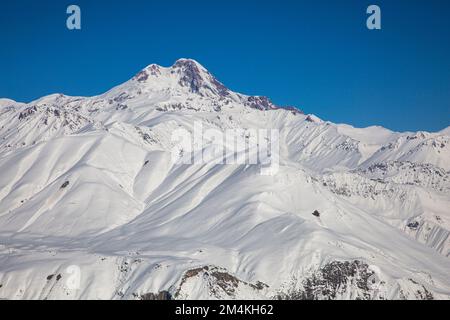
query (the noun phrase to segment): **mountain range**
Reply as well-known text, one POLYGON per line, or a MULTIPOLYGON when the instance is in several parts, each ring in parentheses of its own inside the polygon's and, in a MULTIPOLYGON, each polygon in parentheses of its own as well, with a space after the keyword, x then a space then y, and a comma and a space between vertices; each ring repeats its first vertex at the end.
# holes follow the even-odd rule
MULTIPOLYGON (((103 94, 92 97, 72 97, 57 93, 26 104, 0 98, 0 299, 400 299, 450 299, 450 127, 439 132, 394 132, 381 127, 358 128, 329 122, 295 108, 277 106, 266 97, 245 95, 231 91, 195 60, 179 59, 171 68, 153 64, 138 72, 133 78, 103 94), (274 175, 260 175, 261 164, 173 163, 171 154, 176 145, 171 134, 180 128, 193 133, 195 122, 201 122, 204 128, 223 131, 233 129, 277 130, 279 134, 279 169, 274 175)), ((193 152, 203 152, 210 146, 206 142, 193 152)))

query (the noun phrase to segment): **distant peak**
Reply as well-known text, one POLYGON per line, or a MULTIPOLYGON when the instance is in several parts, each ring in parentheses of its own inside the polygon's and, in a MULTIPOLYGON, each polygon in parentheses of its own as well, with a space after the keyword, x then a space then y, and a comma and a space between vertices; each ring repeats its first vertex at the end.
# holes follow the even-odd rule
POLYGON ((180 79, 179 84, 184 87, 189 87, 192 92, 198 93, 201 87, 205 85, 205 83, 212 81, 216 82, 213 76, 198 62, 192 59, 181 58, 177 60, 170 68, 166 68, 156 64, 151 64, 134 76, 133 80, 144 83, 151 77, 160 77, 164 72, 164 70, 168 70, 172 74, 178 74, 180 79))
POLYGON ((229 90, 219 81, 204 67, 200 63, 193 59, 181 58, 176 61, 171 68, 173 73, 174 72, 178 73, 180 77, 179 84, 183 87, 187 87, 192 93, 196 93, 201 95, 210 93, 223 97, 229 95, 229 90))
POLYGON ((175 61, 173 65, 169 67, 165 67, 155 64, 151 64, 134 76, 133 80, 142 84, 151 86, 157 84, 158 88, 162 85, 166 84, 172 88, 182 88, 200 96, 213 98, 224 99, 228 98, 242 103, 250 108, 262 110, 274 110, 283 108, 295 114, 302 114, 303 112, 294 107, 281 107, 274 104, 269 98, 262 96, 247 96, 232 92, 212 74, 196 60, 187 58, 182 58, 175 61), (167 77, 167 81, 163 80, 167 77))
POLYGON ((174 63, 172 67, 197 67, 195 68, 206 70, 200 63, 193 59, 184 58, 180 58, 182 59, 179 59, 174 63))

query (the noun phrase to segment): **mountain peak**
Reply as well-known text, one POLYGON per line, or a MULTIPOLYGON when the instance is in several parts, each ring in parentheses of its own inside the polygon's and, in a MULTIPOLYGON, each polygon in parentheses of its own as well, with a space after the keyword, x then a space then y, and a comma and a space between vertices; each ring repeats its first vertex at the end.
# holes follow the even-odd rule
MULTIPOLYGON (((198 62, 194 59, 182 58, 175 61, 173 65, 169 67, 165 67, 155 64, 151 64, 137 74, 132 80, 138 83, 139 93, 142 86, 160 90, 180 90, 186 93, 195 94, 202 97, 207 97, 219 101, 227 100, 228 102, 233 101, 254 109, 265 110, 273 110, 283 108, 272 103, 269 98, 262 96, 249 96, 231 91, 198 62)), ((284 109, 291 111, 295 114, 303 112, 294 107, 284 107, 284 109)))
POLYGON ((195 60, 183 58, 177 60, 173 65, 167 68, 156 64, 152 64, 146 67, 133 77, 133 80, 142 83, 147 83, 150 78, 159 78, 163 77, 176 79, 178 85, 188 89, 191 93, 195 93, 201 95, 214 95, 225 96, 229 95, 229 90, 220 82, 205 68, 195 60))
POLYGON ((200 63, 193 59, 185 58, 181 58, 177 60, 176 60, 172 67, 173 68, 185 67, 202 69, 206 71, 206 70, 200 63))
POLYGON ((190 91, 194 93, 199 93, 206 83, 210 80, 214 78, 210 73, 197 62, 191 59, 178 59, 175 63, 171 68, 176 70, 180 75, 179 85, 190 88, 190 91))

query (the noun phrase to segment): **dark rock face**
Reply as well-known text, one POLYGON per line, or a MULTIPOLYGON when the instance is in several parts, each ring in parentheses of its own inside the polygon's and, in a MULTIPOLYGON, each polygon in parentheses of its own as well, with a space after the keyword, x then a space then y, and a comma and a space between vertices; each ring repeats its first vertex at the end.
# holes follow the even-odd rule
MULTIPOLYGON (((50 274, 52 275, 48 275, 46 279, 48 280, 46 281, 48 281, 52 280, 55 276, 55 274, 50 274)), ((56 281, 57 281, 61 280, 62 276, 63 275, 59 274, 56 276, 56 281)))
POLYGON ((419 226, 419 222, 415 221, 409 223, 408 222, 407 227, 413 230, 417 230, 419 226))
POLYGON ((246 103, 249 107, 260 110, 265 110, 276 109, 276 108, 270 100, 266 97, 255 96, 251 96, 247 98, 247 103, 246 103))
POLYGON ((306 117, 308 118, 304 119, 309 122, 314 123, 315 121, 309 116, 306 117))
POLYGON ((316 210, 311 214, 317 217, 320 217, 320 214, 318 210, 316 210))
POLYGON ((188 87, 192 93, 196 93, 202 95, 200 92, 200 89, 208 90, 219 95, 221 97, 225 97, 230 95, 229 90, 220 82, 212 75, 208 72, 200 69, 196 62, 192 60, 178 60, 173 67, 179 69, 181 76, 179 84, 184 87, 188 87))
POLYGON ((123 92, 117 96, 113 98, 113 102, 120 103, 126 102, 125 101, 130 99, 134 97, 130 96, 127 92, 123 92))
POLYGON ((118 111, 120 110, 124 110, 128 109, 128 106, 123 104, 120 104, 116 106, 116 110, 118 111))
POLYGON ((153 64, 141 71, 133 77, 133 80, 142 83, 146 82, 150 76, 156 77, 160 75, 161 75, 161 73, 160 66, 153 64))
POLYGON ((21 112, 19 115, 19 120, 20 120, 24 119, 33 114, 36 112, 37 112, 37 110, 36 106, 32 106, 34 107, 30 107, 26 109, 24 110, 26 111, 21 112))
POLYGON ((218 92, 221 97, 225 97, 229 95, 230 94, 228 88, 223 85, 223 84, 213 77, 212 78, 212 82, 218 92))
POLYGON ((354 261, 334 261, 329 263, 312 275, 304 279, 302 283, 303 289, 297 290, 291 290, 290 292, 281 294, 276 297, 277 299, 288 300, 329 300, 336 299, 338 295, 342 295, 350 290, 355 290, 357 295, 356 299, 366 300, 371 298, 373 293, 370 287, 369 281, 374 272, 370 270, 368 265, 360 261, 356 260, 354 261))
POLYGON ((67 187, 70 183, 71 182, 67 181, 66 182, 65 181, 61 187, 61 189, 63 189, 67 187))
POLYGON ((189 87, 192 93, 199 93, 201 87, 203 83, 203 79, 201 75, 201 72, 196 63, 190 60, 180 60, 175 63, 174 67, 181 69, 182 73, 180 80, 180 85, 182 86, 189 87))
POLYGON ((161 75, 160 66, 153 64, 150 66, 149 66, 148 70, 152 76, 157 76, 161 75))
POLYGON ((138 81, 139 82, 144 82, 149 78, 149 74, 144 70, 143 70, 137 74, 134 78, 134 80, 138 81))
POLYGON ((207 279, 209 294, 219 298, 224 294, 232 299, 236 296, 237 290, 240 285, 259 291, 269 287, 268 285, 258 280, 255 284, 244 281, 231 274, 225 269, 213 266, 204 266, 186 271, 182 278, 177 291, 174 296, 175 298, 179 297, 180 291, 184 284, 190 279, 198 276, 207 279))
POLYGON ((296 108, 291 106, 287 107, 281 107, 273 104, 271 100, 269 98, 262 96, 249 96, 245 102, 244 101, 245 105, 251 108, 264 111, 281 109, 290 111, 293 115, 303 114, 303 112, 296 108))
POLYGON ((171 294, 167 291, 162 291, 156 294, 154 293, 147 293, 140 296, 140 299, 143 300, 172 300, 172 298, 171 294))

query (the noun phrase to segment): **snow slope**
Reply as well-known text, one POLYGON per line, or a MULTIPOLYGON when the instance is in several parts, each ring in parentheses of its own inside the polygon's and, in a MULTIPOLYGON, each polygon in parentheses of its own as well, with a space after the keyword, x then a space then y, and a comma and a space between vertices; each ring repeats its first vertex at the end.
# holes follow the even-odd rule
MULTIPOLYGON (((169 68, 151 64, 130 80, 101 95, 93 97, 71 97, 55 94, 24 105, 4 98, 0 102, 0 299, 143 299, 169 295, 177 299, 448 299, 450 295, 450 179, 450 149, 448 129, 437 133, 396 133, 380 127, 358 128, 330 123, 292 108, 280 108, 264 97, 253 97, 230 91, 196 61, 182 58, 169 68), (262 175, 259 164, 177 164, 172 161, 172 132, 181 128, 193 133, 195 122, 201 122, 205 129, 277 129, 280 136, 280 170, 274 175, 262 175)), ((206 144, 195 151, 200 152, 212 147, 206 144)))

